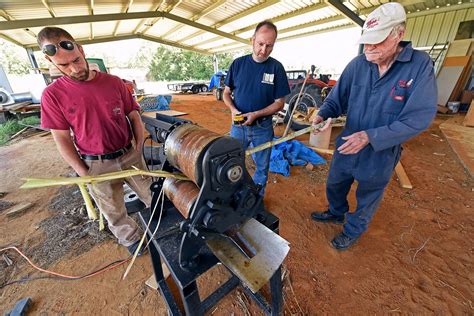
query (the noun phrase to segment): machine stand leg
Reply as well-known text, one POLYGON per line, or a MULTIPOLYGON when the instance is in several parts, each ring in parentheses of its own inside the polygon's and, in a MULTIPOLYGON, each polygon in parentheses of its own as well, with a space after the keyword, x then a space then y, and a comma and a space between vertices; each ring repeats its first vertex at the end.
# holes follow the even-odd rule
POLYGON ((201 309, 201 302, 196 282, 195 281, 182 289, 180 287, 180 291, 185 310, 186 315, 203 315, 203 311, 201 309))
POLYGON ((153 244, 150 244, 149 250, 155 277, 160 291, 167 305, 168 310, 168 314, 174 316, 181 316, 182 314, 175 300, 171 291, 168 286, 164 277, 161 260, 158 251, 153 244))

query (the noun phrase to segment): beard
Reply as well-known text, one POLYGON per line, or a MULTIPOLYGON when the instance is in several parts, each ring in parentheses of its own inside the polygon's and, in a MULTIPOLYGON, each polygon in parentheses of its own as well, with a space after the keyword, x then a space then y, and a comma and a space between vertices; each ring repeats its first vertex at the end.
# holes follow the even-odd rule
POLYGON ((88 80, 90 71, 88 63, 86 61, 86 67, 85 69, 80 71, 81 72, 67 74, 64 72, 60 70, 62 74, 76 81, 86 81, 88 80))

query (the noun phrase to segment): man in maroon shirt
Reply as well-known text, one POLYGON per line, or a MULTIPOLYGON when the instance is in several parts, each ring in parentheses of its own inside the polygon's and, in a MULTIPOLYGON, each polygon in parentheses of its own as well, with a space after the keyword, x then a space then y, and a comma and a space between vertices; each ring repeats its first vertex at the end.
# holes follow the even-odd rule
MULTIPOLYGON (((64 75, 46 88, 42 95, 41 104, 42 111, 41 120, 42 127, 51 129, 54 140, 60 153, 64 159, 80 176, 93 175, 135 168, 144 169, 144 162, 141 154, 144 137, 143 124, 138 111, 139 107, 120 78, 105 73, 90 71, 82 46, 76 43, 71 35, 63 29, 54 27, 46 27, 38 33, 38 44, 45 54, 45 58, 57 67, 64 75)), ((109 228, 118 239, 119 243, 127 247, 131 254, 137 249, 140 236, 138 225, 128 216, 124 203, 123 181, 118 180, 90 184, 89 189, 100 210, 108 222, 109 228)), ((138 195, 148 208, 151 203, 150 185, 152 179, 135 176, 124 180, 138 195)))

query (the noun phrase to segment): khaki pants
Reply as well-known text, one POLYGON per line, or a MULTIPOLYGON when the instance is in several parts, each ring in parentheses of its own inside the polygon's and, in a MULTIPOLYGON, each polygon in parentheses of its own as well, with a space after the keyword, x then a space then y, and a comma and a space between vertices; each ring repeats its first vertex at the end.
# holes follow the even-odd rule
MULTIPOLYGON (((107 221, 109 229, 117 238, 119 243, 125 246, 129 246, 141 238, 140 231, 137 224, 127 213, 125 206, 123 184, 125 181, 139 197, 142 202, 149 208, 151 204, 151 195, 150 186, 152 182, 150 177, 135 176, 127 178, 95 183, 88 186, 89 190, 97 205, 107 221)), ((141 169, 146 169, 142 154, 132 148, 125 154, 115 159, 107 160, 84 160, 84 162, 89 168, 88 175, 93 176, 112 172, 132 169, 132 166, 141 169)))

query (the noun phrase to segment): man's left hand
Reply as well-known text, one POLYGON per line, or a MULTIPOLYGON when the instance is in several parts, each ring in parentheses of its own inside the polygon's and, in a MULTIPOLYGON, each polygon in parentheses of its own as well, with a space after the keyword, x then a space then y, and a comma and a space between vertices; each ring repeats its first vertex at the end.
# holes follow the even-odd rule
POLYGON ((357 132, 345 137, 342 137, 343 140, 346 140, 346 142, 336 149, 342 154, 347 155, 351 154, 355 154, 357 153, 367 145, 369 144, 369 140, 368 135, 365 131, 359 131, 361 132, 357 132))
POLYGON ((246 119, 246 120, 242 125, 248 126, 253 124, 253 123, 258 117, 256 113, 254 112, 249 112, 242 115, 247 118, 246 119))

